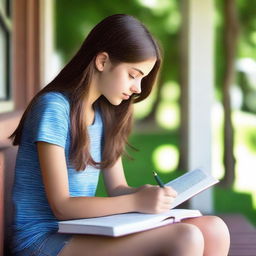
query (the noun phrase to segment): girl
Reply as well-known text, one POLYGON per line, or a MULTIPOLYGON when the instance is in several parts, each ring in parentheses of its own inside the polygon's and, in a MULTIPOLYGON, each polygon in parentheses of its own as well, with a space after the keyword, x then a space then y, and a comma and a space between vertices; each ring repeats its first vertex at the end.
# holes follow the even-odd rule
POLYGON ((16 130, 11 136, 14 145, 19 145, 17 160, 13 199, 16 208, 13 225, 13 251, 15 255, 86 256, 107 255, 111 256, 120 255, 124 256, 189 255, 194 256, 207 255, 222 256, 227 255, 229 246, 229 233, 223 221, 216 217, 208 216, 187 220, 182 223, 171 225, 148 231, 117 238, 94 236, 57 234, 57 221, 70 219, 94 217, 128 212, 159 213, 170 209, 177 192, 169 188, 147 185, 137 188, 129 187, 126 182, 121 160, 131 128, 132 120, 132 104, 145 99, 150 93, 157 76, 161 62, 159 47, 146 28, 136 19, 128 15, 117 14, 104 19, 92 30, 73 59, 66 65, 56 78, 36 95, 26 110, 16 130), (109 197, 94 197, 100 169, 103 174, 105 184, 109 197))

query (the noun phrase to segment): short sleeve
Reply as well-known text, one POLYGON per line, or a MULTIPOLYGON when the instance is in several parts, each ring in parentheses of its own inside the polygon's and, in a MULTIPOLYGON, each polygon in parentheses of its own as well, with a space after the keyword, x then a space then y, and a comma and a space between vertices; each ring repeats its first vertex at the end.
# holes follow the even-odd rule
POLYGON ((70 111, 69 102, 67 98, 63 94, 56 92, 51 92, 41 95, 35 104, 32 109, 31 113, 30 122, 32 126, 32 142, 42 141, 53 144, 58 145, 65 148, 65 146, 69 130, 69 122, 70 111))

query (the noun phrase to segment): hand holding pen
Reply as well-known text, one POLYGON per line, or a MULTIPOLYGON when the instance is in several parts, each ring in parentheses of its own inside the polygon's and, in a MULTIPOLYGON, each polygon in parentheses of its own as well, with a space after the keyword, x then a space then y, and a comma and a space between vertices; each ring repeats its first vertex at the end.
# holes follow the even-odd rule
POLYGON ((177 196, 177 192, 170 187, 167 188, 162 181, 158 175, 154 170, 153 173, 153 174, 156 181, 161 188, 166 188, 172 192, 170 192, 174 198, 177 196))
POLYGON ((159 213, 167 211, 171 209, 171 205, 177 195, 176 191, 171 188, 172 187, 164 186, 164 185, 160 178, 155 176, 155 178, 160 186, 145 185, 139 188, 137 192, 134 194, 135 198, 136 207, 138 212, 147 213, 159 213))

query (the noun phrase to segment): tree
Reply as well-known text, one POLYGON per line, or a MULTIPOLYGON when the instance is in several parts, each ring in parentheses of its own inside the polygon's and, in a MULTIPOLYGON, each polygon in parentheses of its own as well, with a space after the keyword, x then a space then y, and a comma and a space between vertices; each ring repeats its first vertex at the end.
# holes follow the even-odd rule
POLYGON ((224 49, 224 64, 223 87, 223 93, 222 102, 224 110, 224 162, 225 172, 224 177, 221 182, 222 185, 226 187, 230 187, 233 185, 235 178, 235 158, 233 150, 234 150, 234 130, 232 122, 232 116, 230 90, 232 84, 234 80, 235 74, 235 70, 234 66, 236 54, 239 25, 237 14, 236 5, 235 0, 224 0, 224 8, 223 12, 224 16, 224 43, 223 41, 224 49))

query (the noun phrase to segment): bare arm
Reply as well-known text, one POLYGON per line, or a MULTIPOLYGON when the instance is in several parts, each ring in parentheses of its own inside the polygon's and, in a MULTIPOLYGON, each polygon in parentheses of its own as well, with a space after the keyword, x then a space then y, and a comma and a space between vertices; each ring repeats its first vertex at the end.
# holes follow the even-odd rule
POLYGON ((68 219, 79 218, 94 217, 118 213, 128 212, 134 210, 134 200, 132 196, 126 195, 118 197, 106 197, 108 198, 100 197, 70 197, 69 193, 67 169, 65 157, 64 149, 61 147, 43 142, 38 142, 37 145, 43 180, 47 197, 52 210, 55 215, 58 219, 68 219))
MULTIPOLYGON (((173 193, 168 189, 162 189, 155 186, 147 187, 138 191, 135 193, 109 197, 70 197, 69 193, 67 169, 64 150, 63 148, 55 145, 43 142, 38 142, 37 146, 43 181, 45 188, 47 198, 51 208, 56 217, 61 220, 81 218, 94 217, 135 211, 142 212, 151 212, 149 213, 161 212, 168 209, 173 198, 173 193)), ((116 169, 120 163, 118 161, 110 171, 112 175, 109 174, 105 182, 108 184, 107 190, 113 195, 122 194, 124 191, 124 187, 128 191, 132 192, 132 188, 130 189, 127 185, 124 176, 121 178, 123 174, 118 178, 116 176, 115 181, 110 182, 110 178, 113 177, 116 169)))
POLYGON ((128 186, 124 173, 121 157, 120 157, 112 167, 107 169, 103 170, 103 174, 104 182, 107 192, 109 196, 116 196, 133 193, 139 190, 139 188, 136 188, 128 186))

